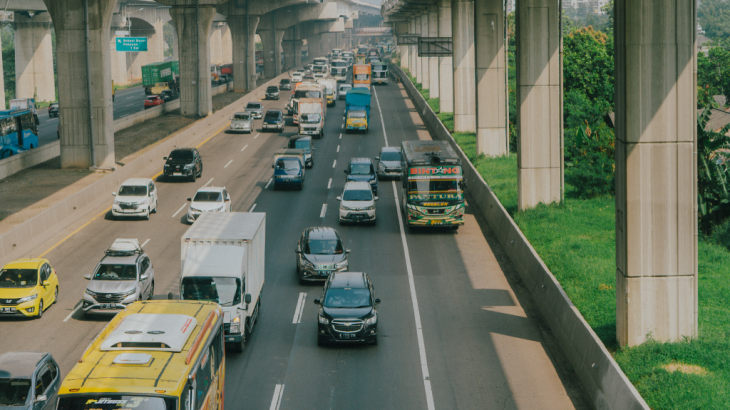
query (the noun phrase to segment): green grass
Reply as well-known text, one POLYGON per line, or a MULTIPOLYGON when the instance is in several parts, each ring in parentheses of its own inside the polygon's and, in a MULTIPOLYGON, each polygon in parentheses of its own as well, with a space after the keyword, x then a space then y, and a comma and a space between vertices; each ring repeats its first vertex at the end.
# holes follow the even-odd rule
MULTIPOLYGON (((616 343, 615 274, 615 199, 611 197, 583 200, 574 198, 572 186, 566 185, 566 201, 562 204, 542 205, 527 211, 517 212, 517 156, 513 153, 506 157, 490 158, 475 155, 475 134, 453 133, 454 138, 511 215, 588 323, 611 352, 619 365, 652 409, 730 409, 730 250, 700 238, 698 251, 699 289, 699 334, 697 339, 671 343, 649 342, 633 348, 620 348, 616 343), (671 372, 663 367, 672 363, 697 367, 700 373, 671 372)), ((449 130, 453 130, 453 113, 440 113, 439 117, 449 130)))
POLYGON ((114 85, 114 89, 117 90, 121 90, 130 88, 138 86, 142 84, 141 82, 136 82, 138 83, 134 83, 126 85, 114 85))

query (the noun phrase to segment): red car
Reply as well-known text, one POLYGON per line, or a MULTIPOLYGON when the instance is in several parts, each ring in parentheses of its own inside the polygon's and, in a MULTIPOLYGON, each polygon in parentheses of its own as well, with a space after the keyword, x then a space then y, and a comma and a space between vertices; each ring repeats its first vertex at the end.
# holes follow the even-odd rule
POLYGON ((144 107, 145 109, 157 106, 163 104, 164 104, 164 100, 157 95, 151 95, 146 98, 144 102, 144 107))

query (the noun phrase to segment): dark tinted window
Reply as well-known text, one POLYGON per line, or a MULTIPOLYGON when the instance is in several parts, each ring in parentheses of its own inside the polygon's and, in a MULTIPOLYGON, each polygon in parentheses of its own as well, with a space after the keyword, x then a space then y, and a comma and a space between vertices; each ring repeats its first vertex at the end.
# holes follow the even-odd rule
POLYGON ((342 254, 344 250, 341 241, 338 239, 310 239, 305 245, 304 253, 309 254, 318 254, 325 255, 342 254))
POLYGON ((207 191, 209 192, 197 192, 192 201, 199 202, 223 202, 222 196, 220 192, 213 192, 207 191))
POLYGON ((246 108, 253 109, 259 109, 261 108, 261 104, 257 102, 249 102, 246 107, 246 108))
POLYGON ((369 175, 372 173, 371 166, 370 164, 351 164, 350 169, 350 174, 353 175, 369 175))
POLYGON ((0 406, 4 407, 7 406, 21 406, 25 404, 30 393, 31 385, 31 379, 5 378, 0 378, 0 406))
POLYGON ((290 82, 290 80, 288 79, 282 79, 280 82, 280 84, 289 84, 290 82))
POLYGON ((37 285, 38 281, 38 271, 35 269, 4 269, 0 271, 0 288, 32 287, 37 285))
POLYGON ((265 116, 267 120, 268 119, 278 119, 281 115, 281 113, 276 111, 268 111, 265 116))
POLYGON ((269 86, 266 91, 269 92, 275 92, 279 91, 278 87, 274 86, 269 86))
POLYGON ((353 288, 347 287, 345 288, 330 288, 327 290, 324 302, 324 306, 330 308, 358 308, 371 306, 370 291, 366 288, 353 288))
POLYGON ((147 195, 147 187, 143 185, 141 186, 135 186, 129 185, 131 186, 124 186, 120 187, 118 194, 120 196, 143 196, 147 195))
POLYGON ((177 150, 172 152, 168 158, 170 160, 191 160, 194 158, 194 154, 192 150, 177 150))
POLYGON ((343 195, 342 199, 345 201, 369 201, 373 199, 372 191, 370 189, 366 190, 346 190, 343 195))
POLYGON ((94 280, 136 280, 136 265, 105 264, 101 264, 93 277, 94 280))
POLYGON ((386 151, 382 152, 380 157, 381 161, 401 161, 401 156, 400 152, 389 151, 386 151))

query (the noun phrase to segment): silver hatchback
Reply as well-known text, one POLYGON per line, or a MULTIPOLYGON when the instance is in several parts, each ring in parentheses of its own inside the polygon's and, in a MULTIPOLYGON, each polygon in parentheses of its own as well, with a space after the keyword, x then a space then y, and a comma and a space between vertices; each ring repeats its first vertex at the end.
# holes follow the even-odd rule
POLYGON ((253 115, 248 112, 237 112, 230 119, 231 122, 229 131, 234 133, 243 132, 252 133, 254 125, 253 115))
POLYGON ((84 275, 84 279, 91 280, 85 291, 82 308, 85 315, 98 314, 115 314, 124 309, 133 302, 151 299, 154 295, 154 271, 150 259, 144 252, 137 239, 116 239, 97 266, 93 274, 84 275))

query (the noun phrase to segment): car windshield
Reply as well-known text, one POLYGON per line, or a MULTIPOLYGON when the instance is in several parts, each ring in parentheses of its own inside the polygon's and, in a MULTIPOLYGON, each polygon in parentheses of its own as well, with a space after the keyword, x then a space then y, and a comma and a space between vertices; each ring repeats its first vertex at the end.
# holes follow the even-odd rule
POLYGON ((348 112, 348 118, 353 119, 362 119, 366 118, 366 112, 363 110, 354 110, 348 112))
POLYGON ((288 79, 282 79, 280 82, 280 84, 290 84, 290 80, 288 79))
POLYGON ((93 280, 136 280, 137 271, 135 265, 115 264, 100 264, 96 272, 93 276, 93 280))
POLYGON ((31 379, 13 378, 0 378, 0 406, 4 407, 7 406, 20 406, 24 405, 30 393, 31 385, 31 379))
POLYGON ((341 86, 340 89, 341 94, 342 92, 346 92, 352 88, 351 86, 341 86))
POLYGON ((353 175, 370 175, 371 173, 371 168, 370 164, 352 164, 350 167, 350 174, 353 175))
POLYGON ((307 150, 310 149, 311 144, 309 140, 296 140, 293 148, 298 149, 303 149, 307 150))
POLYGON ((382 71, 383 71, 387 70, 387 66, 383 64, 377 64, 373 65, 373 70, 382 71))
POLYGON ((52 104, 51 103, 50 108, 58 108, 59 106, 59 104, 52 104))
POLYGON ((248 114, 235 114, 234 117, 235 120, 246 120, 250 119, 250 115, 248 114))
POLYGON ((331 288, 327 290, 324 302, 324 307, 329 308, 363 308, 371 306, 370 293, 369 289, 365 288, 331 288))
POLYGON ((381 153, 380 158, 381 161, 401 161, 401 156, 400 152, 390 151, 385 151, 381 153))
POLYGON ((278 160, 276 165, 276 169, 289 171, 290 170, 296 170, 300 169, 301 165, 299 160, 294 158, 290 159, 282 159, 278 160))
POLYGON ((14 288, 33 287, 37 285, 38 281, 38 273, 36 269, 4 269, 0 271, 0 288, 14 288))
POLYGON ((358 81, 364 81, 368 80, 368 74, 356 74, 354 79, 358 81))
POLYGON ((342 244, 339 239, 310 239, 305 245, 304 253, 309 254, 330 255, 341 254, 344 252, 342 244))
POLYGON ((279 91, 277 86, 271 86, 269 88, 268 86, 266 92, 272 93, 275 92, 279 91))
POLYGON ((168 158, 168 160, 191 160, 195 157, 194 156, 193 152, 188 150, 184 151, 182 150, 178 150, 180 151, 173 151, 168 158))
POLYGON ((372 190, 346 190, 343 195, 343 201, 369 201, 373 200, 372 190))
POLYGON ((233 306, 241 303, 241 282, 239 278, 217 277, 184 277, 182 281, 181 291, 183 300, 196 300, 216 302, 222 306, 233 306))
POLYGON ((312 124, 315 123, 319 123, 321 118, 320 114, 316 113, 311 113, 313 114, 303 114, 302 117, 302 123, 312 124))
POLYGON ((216 191, 205 191, 203 192, 197 192, 194 198, 193 197, 193 202, 221 202, 223 201, 221 193, 216 191))
POLYGON ((254 102, 249 102, 246 107, 248 109, 260 109, 262 104, 254 102))
POLYGON ((60 398, 58 402, 57 410, 117 410, 124 409, 147 410, 173 410, 177 409, 177 404, 176 399, 159 397, 102 394, 90 395, 83 395, 73 394, 75 395, 60 398))
POLYGON ((144 185, 140 186, 132 186, 134 185, 126 186, 122 185, 120 188, 118 194, 120 196, 143 196, 147 195, 147 186, 144 185))

